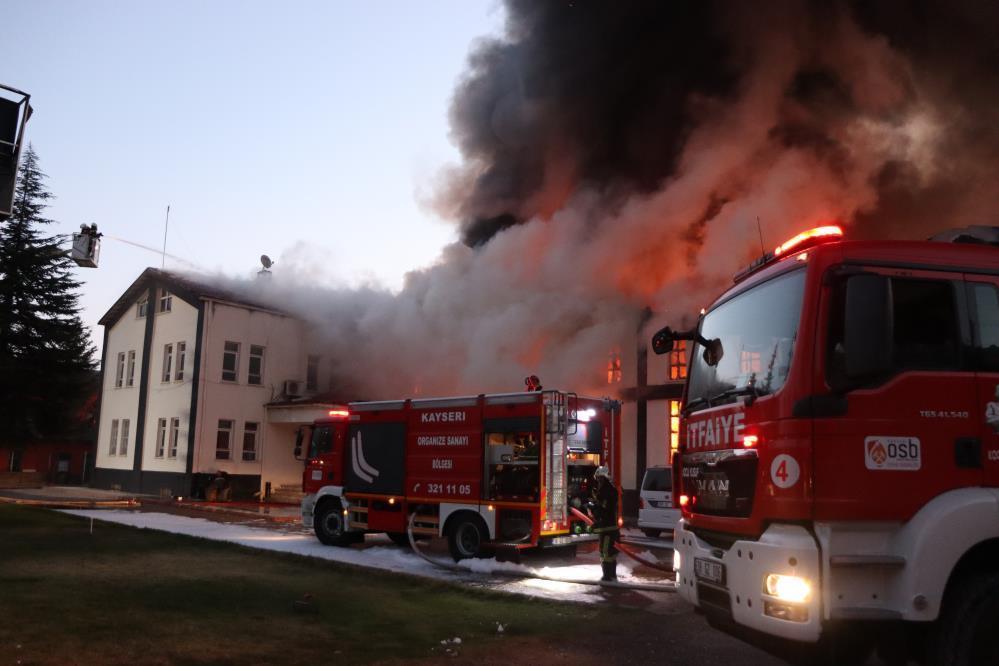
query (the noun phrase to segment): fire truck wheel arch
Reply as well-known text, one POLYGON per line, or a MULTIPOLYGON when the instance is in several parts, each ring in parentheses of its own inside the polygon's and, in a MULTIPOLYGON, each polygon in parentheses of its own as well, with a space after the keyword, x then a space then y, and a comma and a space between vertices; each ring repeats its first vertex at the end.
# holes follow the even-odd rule
MULTIPOLYGON (((961 488, 942 494, 928 503, 909 521, 901 525, 894 523, 816 523, 815 530, 823 555, 825 616, 835 618, 839 605, 848 606, 863 598, 869 606, 873 594, 879 595, 881 608, 896 612, 901 619, 915 621, 932 621, 938 617, 943 597, 957 567, 967 555, 982 545, 999 540, 999 490, 982 488, 961 488), (856 566, 857 558, 882 556, 881 565, 856 566), (897 576, 886 576, 884 567, 889 559, 895 557, 897 576), (853 558, 853 566, 841 566, 853 558)), ((999 570, 999 564, 994 559, 990 565, 993 571, 999 570)))
POLYGON ((439 535, 444 536, 448 534, 449 524, 458 517, 465 514, 471 514, 477 516, 488 540, 495 540, 495 520, 496 510, 489 511, 487 506, 481 506, 473 504, 449 503, 441 503, 439 517, 441 529, 439 535))

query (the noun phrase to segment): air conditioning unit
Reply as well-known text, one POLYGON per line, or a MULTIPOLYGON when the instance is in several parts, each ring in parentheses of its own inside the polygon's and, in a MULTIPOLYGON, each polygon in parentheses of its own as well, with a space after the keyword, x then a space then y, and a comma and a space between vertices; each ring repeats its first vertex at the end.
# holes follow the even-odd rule
POLYGON ((284 395, 288 398, 295 398, 303 396, 304 384, 302 381, 296 380, 286 380, 284 383, 284 395))

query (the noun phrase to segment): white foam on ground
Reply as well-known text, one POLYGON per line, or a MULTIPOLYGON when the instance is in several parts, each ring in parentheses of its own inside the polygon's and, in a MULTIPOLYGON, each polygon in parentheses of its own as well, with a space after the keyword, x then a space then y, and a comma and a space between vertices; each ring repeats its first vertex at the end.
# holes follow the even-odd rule
MULTIPOLYGON (((601 574, 599 562, 587 561, 559 566, 545 566, 537 569, 521 564, 498 562, 494 559, 465 560, 458 564, 469 573, 453 571, 436 567, 409 550, 387 545, 377 545, 360 548, 341 548, 322 545, 312 534, 285 533, 272 529, 236 524, 225 524, 205 519, 162 513, 119 510, 63 510, 66 514, 135 527, 233 543, 257 549, 288 553, 377 569, 463 583, 477 583, 490 588, 531 596, 596 604, 603 599, 599 587, 569 582, 560 582, 526 578, 521 580, 498 577, 482 578, 497 571, 532 573, 571 581, 598 580, 601 574)), ((632 572, 632 563, 621 560, 618 567, 619 578, 624 582, 637 581, 632 572)))

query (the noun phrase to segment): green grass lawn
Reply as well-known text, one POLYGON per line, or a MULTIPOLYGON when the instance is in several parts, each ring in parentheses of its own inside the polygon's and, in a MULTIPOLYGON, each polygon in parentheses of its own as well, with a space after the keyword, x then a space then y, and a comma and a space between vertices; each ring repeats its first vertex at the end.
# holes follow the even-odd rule
POLYGON ((87 520, 40 509, 0 504, 0 664, 335 664, 443 656, 440 640, 460 635, 462 657, 488 653, 514 641, 566 640, 598 626, 634 621, 636 611, 568 605, 471 590, 411 577, 99 522, 91 535, 87 520), (294 602, 311 593, 314 612, 295 612, 294 602), (496 621, 508 626, 504 636, 497 636, 496 621))

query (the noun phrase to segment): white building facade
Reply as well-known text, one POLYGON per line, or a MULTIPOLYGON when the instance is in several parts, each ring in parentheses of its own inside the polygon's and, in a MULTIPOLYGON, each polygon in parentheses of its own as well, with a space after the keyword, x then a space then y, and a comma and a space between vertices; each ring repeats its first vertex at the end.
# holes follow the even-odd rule
POLYGON ((184 276, 147 268, 99 322, 105 327, 97 452, 94 486, 165 496, 201 497, 211 480, 224 471, 235 499, 265 497, 281 488, 301 487, 302 462, 293 457, 296 429, 342 404, 318 396, 316 355, 307 352, 307 325, 297 318, 184 276), (307 378, 311 381, 313 398, 302 396, 307 378))

